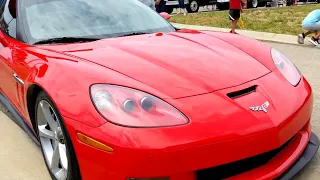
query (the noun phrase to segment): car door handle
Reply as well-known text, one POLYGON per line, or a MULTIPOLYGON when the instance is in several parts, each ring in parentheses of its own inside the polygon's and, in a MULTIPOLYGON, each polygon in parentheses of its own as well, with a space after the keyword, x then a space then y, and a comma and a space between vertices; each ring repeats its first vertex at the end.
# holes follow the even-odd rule
POLYGON ((23 80, 19 78, 19 76, 15 73, 14 72, 13 77, 20 85, 24 86, 24 84, 23 80))

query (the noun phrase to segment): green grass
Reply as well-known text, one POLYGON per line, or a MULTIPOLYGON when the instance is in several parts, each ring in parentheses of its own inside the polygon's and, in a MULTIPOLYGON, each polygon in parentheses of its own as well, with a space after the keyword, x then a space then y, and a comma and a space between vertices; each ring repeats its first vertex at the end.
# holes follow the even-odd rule
MULTIPOLYGON (((314 4, 310 5, 294 6, 274 8, 256 9, 248 9, 243 11, 245 12, 241 15, 244 22, 246 30, 251 30, 255 31, 268 32, 282 34, 290 34, 295 35, 301 33, 303 30, 301 26, 302 21, 306 17, 308 13, 315 9, 320 9, 320 4, 314 4)), ((206 26, 228 28, 230 28, 230 21, 228 15, 228 11, 216 11, 214 12, 204 12, 193 14, 189 14, 188 16, 180 15, 172 16, 170 21, 174 23, 179 23, 184 24, 206 26)))

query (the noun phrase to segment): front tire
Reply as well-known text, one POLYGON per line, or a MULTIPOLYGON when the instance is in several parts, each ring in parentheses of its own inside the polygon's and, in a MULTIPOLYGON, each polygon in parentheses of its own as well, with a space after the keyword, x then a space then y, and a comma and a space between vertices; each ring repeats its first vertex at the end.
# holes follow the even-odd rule
POLYGON ((259 1, 257 0, 251 0, 249 4, 248 2, 248 7, 251 8, 257 8, 258 7, 259 1))
POLYGON ((61 116, 52 100, 50 98, 46 93, 42 91, 39 94, 36 101, 35 113, 36 121, 36 129, 37 133, 40 143, 43 156, 48 170, 53 180, 81 180, 80 173, 76 157, 69 134, 68 133, 61 116))
POLYGON ((186 7, 186 8, 189 14, 190 13, 195 13, 199 11, 199 4, 197 0, 189 0, 189 3, 186 7))

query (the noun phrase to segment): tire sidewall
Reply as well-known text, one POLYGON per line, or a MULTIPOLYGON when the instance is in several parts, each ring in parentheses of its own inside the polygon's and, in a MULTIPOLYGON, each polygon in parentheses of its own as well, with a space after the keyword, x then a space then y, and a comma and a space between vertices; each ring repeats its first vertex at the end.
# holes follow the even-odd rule
POLYGON ((189 14, 190 13, 195 13, 199 11, 199 2, 196 0, 189 0, 189 3, 186 7, 186 8, 189 14), (194 2, 197 3, 197 7, 196 10, 192 10, 191 8, 191 4, 194 2))
MULTIPOLYGON (((39 105, 40 101, 44 100, 48 102, 50 104, 54 111, 57 117, 63 133, 65 140, 66 147, 67 151, 68 165, 68 169, 67 180, 81 180, 80 173, 77 161, 73 147, 71 139, 64 123, 61 115, 56 107, 54 103, 47 94, 43 91, 41 92, 40 92, 37 98, 35 106, 35 118, 38 118, 37 117, 37 109, 39 105)), ((35 119, 35 121, 37 137, 39 141, 41 146, 41 150, 45 163, 50 175, 53 180, 57 180, 55 176, 52 173, 47 163, 40 139, 39 135, 38 124, 37 120, 35 119)))

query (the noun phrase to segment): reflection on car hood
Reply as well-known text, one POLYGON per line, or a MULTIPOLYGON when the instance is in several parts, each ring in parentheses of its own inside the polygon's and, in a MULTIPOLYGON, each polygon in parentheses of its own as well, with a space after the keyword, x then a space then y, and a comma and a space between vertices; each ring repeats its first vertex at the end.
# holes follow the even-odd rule
POLYGON ((211 92, 221 89, 238 85, 258 78, 270 72, 264 65, 245 52, 222 40, 203 33, 190 33, 174 32, 167 34, 151 34, 135 36, 107 39, 94 42, 78 44, 58 45, 49 46, 49 48, 67 53, 93 62, 109 68, 126 75, 155 89, 164 93, 173 98, 178 98, 211 92))

